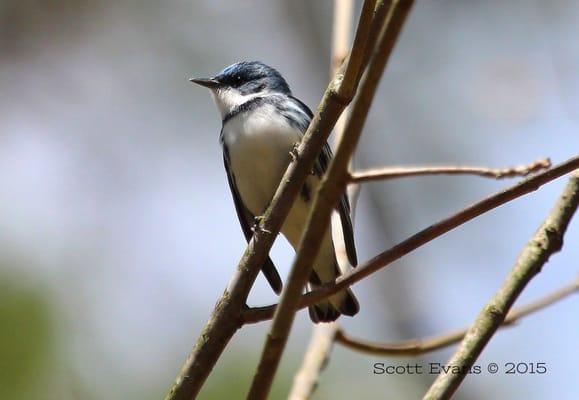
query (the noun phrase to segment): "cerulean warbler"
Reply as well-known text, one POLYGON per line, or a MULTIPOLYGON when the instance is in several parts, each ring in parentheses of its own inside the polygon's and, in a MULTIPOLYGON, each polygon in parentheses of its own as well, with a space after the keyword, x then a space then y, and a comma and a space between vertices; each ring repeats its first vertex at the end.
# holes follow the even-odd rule
MULTIPOLYGON (((261 216, 269 204, 291 159, 290 151, 301 139, 313 117, 311 110, 302 102, 293 96, 285 80, 278 71, 260 62, 237 62, 211 78, 195 78, 190 80, 209 89, 221 115, 222 127, 219 139, 223 149, 224 162, 229 184, 241 226, 247 240, 251 238, 255 216, 261 216)), ((306 180, 281 230, 292 246, 297 249, 313 200, 313 193, 317 188, 332 156, 330 147, 326 144, 316 163, 313 173, 306 180)), ((359 310, 359 304, 350 289, 346 289, 309 308, 311 319, 315 322, 327 322, 336 320, 340 314, 355 315, 359 310)), ((330 229, 322 239, 322 244, 309 279, 309 285, 312 289, 324 283, 333 282, 340 273, 330 229)), ((354 266, 358 265, 348 201, 344 194, 337 208, 339 214, 349 262, 354 266)), ((261 269, 276 294, 282 290, 282 281, 270 258, 261 269)))

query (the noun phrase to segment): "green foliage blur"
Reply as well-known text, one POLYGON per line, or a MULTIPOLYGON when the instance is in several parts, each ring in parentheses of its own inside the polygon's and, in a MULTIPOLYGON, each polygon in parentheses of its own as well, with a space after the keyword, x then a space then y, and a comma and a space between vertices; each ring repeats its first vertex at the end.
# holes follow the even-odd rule
POLYGON ((41 289, 20 287, 16 281, 0 277, 0 399, 46 399, 48 395, 40 392, 43 386, 48 387, 52 386, 50 382, 58 365, 57 354, 55 347, 54 323, 53 314, 46 295, 41 289))

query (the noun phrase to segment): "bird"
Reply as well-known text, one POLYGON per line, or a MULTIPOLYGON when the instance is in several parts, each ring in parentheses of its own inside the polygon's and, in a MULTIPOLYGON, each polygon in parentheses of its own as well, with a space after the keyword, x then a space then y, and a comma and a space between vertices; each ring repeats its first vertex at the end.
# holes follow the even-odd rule
MULTIPOLYGON (((277 70, 259 61, 242 61, 230 65, 211 78, 190 78, 191 82, 209 89, 222 120, 222 128, 219 136, 227 178, 240 224, 247 241, 249 241, 260 217, 266 210, 295 152, 295 147, 301 140, 313 117, 311 110, 301 101, 293 95, 285 79, 277 70)), ((326 143, 312 171, 303 185, 280 231, 296 251, 312 205, 315 193, 332 157, 330 146, 326 143)), ((347 288, 308 308, 310 317, 314 323, 335 321, 340 315, 354 316, 359 310, 359 304, 351 289, 347 288)), ((328 282, 332 282, 341 274, 330 229, 327 229, 308 281, 308 288, 312 290, 328 282)), ((336 207, 339 214, 348 260, 353 268, 358 264, 348 200, 344 193, 336 207)), ((261 270, 276 294, 282 291, 282 281, 272 260, 268 257, 261 270)))

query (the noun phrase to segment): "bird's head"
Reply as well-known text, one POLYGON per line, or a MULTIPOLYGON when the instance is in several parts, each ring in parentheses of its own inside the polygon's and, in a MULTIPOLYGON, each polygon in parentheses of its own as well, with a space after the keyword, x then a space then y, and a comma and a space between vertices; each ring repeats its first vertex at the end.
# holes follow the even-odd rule
POLYGON ((288 84, 278 71, 258 61, 246 61, 233 64, 227 67, 214 77, 210 78, 192 78, 190 81, 205 87, 209 88, 218 107, 223 117, 234 109, 252 98, 274 93, 291 94, 288 84))

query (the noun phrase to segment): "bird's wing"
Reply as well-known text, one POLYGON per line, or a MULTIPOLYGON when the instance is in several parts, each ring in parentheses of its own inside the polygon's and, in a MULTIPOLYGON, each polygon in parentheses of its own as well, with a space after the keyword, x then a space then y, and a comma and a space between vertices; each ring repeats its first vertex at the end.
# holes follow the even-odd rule
MULTIPOLYGON (((358 263, 350 212, 350 206, 346 192, 341 197, 337 208, 340 216, 346 250, 349 261, 352 267, 356 267, 358 263)), ((314 171, 318 176, 322 176, 327 169, 332 156, 332 150, 326 142, 318 159, 314 167, 314 171)), ((290 96, 295 102, 298 107, 309 117, 310 121, 313 117, 312 111, 302 102, 298 99, 292 96, 290 96)), ((303 132, 304 134, 307 129, 307 125, 303 131, 303 132)))
MULTIPOLYGON (((228 181, 238 218, 247 242, 249 242, 253 234, 251 226, 254 224, 255 216, 245 207, 236 187, 235 178, 230 169, 229 157, 226 146, 223 146, 224 163, 228 181)), ((282 288, 282 281, 270 257, 268 257, 261 269, 264 275, 275 293, 280 295, 282 288)))

